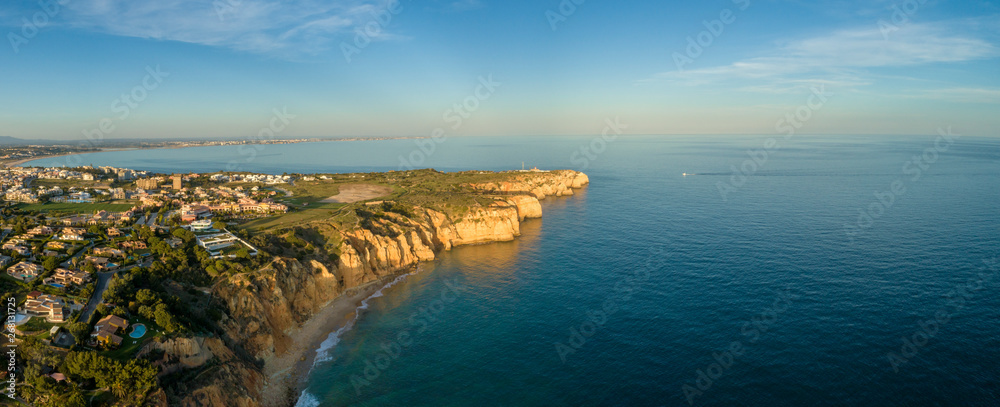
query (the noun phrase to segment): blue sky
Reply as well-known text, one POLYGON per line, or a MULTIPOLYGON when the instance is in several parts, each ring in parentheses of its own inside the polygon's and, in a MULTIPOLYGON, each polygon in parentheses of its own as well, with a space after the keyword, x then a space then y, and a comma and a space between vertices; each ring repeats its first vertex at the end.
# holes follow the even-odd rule
POLYGON ((832 1, 736 0, 692 2, 532 0, 387 1, 381 0, 162 0, 158 1, 96 0, 15 1, 0 4, 0 33, 6 34, 0 49, 0 136, 75 140, 107 118, 115 128, 105 138, 168 137, 249 137, 268 124, 277 107, 295 116, 280 137, 375 136, 423 136, 442 126, 455 135, 598 134, 608 118, 618 117, 634 134, 772 134, 781 118, 802 108, 817 87, 830 95, 825 105, 812 111, 799 132, 822 134, 931 134, 948 125, 965 135, 1000 136, 1000 5, 993 1, 832 1), (456 129, 444 118, 450 108, 472 96, 483 77, 501 83, 456 129), (148 68, 168 73, 154 89, 141 89, 148 68), (122 96, 134 93, 144 99, 122 116, 122 96), (358 48, 357 33, 368 28, 371 42, 358 48), (343 50, 346 43, 357 48, 348 61, 343 50))

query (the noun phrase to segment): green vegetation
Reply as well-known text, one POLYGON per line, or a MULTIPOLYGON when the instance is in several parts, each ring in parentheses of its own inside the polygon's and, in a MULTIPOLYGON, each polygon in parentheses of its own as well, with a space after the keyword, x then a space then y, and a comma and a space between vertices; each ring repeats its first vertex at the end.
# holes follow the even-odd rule
POLYGON ((18 209, 41 213, 49 213, 56 212, 65 213, 92 214, 98 211, 102 210, 110 212, 119 212, 126 211, 135 205, 131 203, 105 203, 46 203, 18 204, 18 209))

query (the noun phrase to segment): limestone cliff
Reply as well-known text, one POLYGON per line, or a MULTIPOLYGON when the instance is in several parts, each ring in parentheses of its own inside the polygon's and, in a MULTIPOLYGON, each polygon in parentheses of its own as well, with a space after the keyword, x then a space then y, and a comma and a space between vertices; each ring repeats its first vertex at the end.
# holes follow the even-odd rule
MULTIPOLYGON (((288 351, 296 330, 319 310, 346 291, 393 277, 423 261, 435 260, 437 253, 462 245, 511 240, 520 235, 520 221, 543 215, 539 200, 551 196, 568 196, 589 182, 587 175, 573 171, 507 173, 504 181, 469 185, 473 190, 493 199, 492 204, 469 208, 462 213, 447 214, 437 210, 417 206, 408 215, 388 213, 372 223, 376 227, 326 231, 329 241, 340 242, 329 257, 301 259, 278 257, 268 266, 256 273, 236 275, 217 284, 213 293, 228 313, 221 323, 228 343, 267 365, 275 357, 288 351)), ((273 385, 257 371, 233 381, 247 394, 260 395, 265 386, 273 385)), ((188 405, 235 405, 212 403, 213 395, 224 394, 233 389, 203 389, 198 401, 187 400, 188 405)), ((282 405, 290 401, 286 397, 274 402, 270 396, 262 405, 282 405)))

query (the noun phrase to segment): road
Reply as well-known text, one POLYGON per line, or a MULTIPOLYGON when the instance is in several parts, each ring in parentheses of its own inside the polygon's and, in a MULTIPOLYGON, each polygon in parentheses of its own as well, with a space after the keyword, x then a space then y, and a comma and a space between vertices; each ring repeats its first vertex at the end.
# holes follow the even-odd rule
POLYGON ((103 302, 103 293, 107 288, 112 277, 119 271, 126 271, 134 267, 139 266, 148 267, 152 261, 152 257, 140 263, 125 267, 120 270, 97 273, 97 278, 95 291, 81 314, 79 321, 85 322, 89 321, 90 316, 95 308, 103 302))

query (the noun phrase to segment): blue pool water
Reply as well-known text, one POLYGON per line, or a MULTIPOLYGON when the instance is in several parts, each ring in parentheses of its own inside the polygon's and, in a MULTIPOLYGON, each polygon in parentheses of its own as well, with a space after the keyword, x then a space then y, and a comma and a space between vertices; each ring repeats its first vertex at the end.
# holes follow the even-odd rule
POLYGON ((56 288, 64 288, 64 285, 57 283, 50 283, 49 285, 56 288))
POLYGON ((133 327, 132 332, 128 335, 132 338, 136 339, 141 338, 145 335, 146 331, 146 328, 144 324, 135 324, 137 325, 133 325, 133 327))
MULTIPOLYGON (((593 183, 574 197, 544 200, 544 219, 525 222, 516 242, 458 248, 384 291, 314 367, 300 406, 677 406, 696 405, 837 406, 996 405, 1000 375, 1000 274, 992 264, 1000 253, 1000 141, 964 136, 945 151, 929 154, 936 137, 799 136, 751 166, 751 153, 767 145, 766 136, 649 137, 622 137, 604 144, 591 137, 452 138, 441 144, 418 165, 448 171, 474 169, 496 170, 535 166, 584 170, 593 183), (731 173, 739 167, 758 167, 749 177, 731 173)), ((125 166, 162 172, 222 170, 235 161, 241 170, 262 172, 379 171, 399 169, 400 156, 420 157, 414 140, 271 145, 250 159, 235 147, 113 152, 80 156, 84 164, 125 166)))

